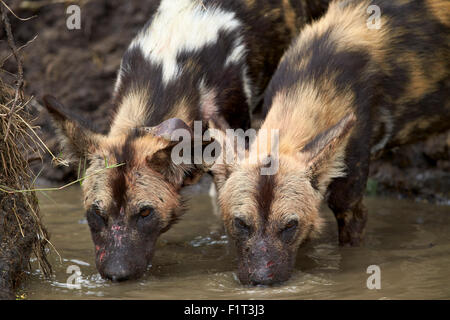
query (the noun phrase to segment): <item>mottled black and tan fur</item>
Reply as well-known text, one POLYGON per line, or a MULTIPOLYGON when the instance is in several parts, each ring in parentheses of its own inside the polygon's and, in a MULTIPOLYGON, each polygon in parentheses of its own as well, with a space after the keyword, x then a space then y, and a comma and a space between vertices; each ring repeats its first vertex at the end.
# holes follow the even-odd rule
POLYGON ((101 275, 114 280, 124 280, 141 276, 151 260, 158 236, 169 229, 182 213, 183 201, 180 194, 182 187, 195 182, 204 171, 201 165, 186 164, 174 165, 170 156, 174 144, 166 138, 177 128, 192 129, 194 120, 203 121, 205 131, 210 118, 219 119, 223 126, 246 129, 250 124, 250 112, 257 104, 284 51, 304 24, 324 12, 327 1, 320 0, 302 1, 274 0, 266 1, 222 0, 164 0, 152 2, 156 9, 150 20, 131 43, 122 60, 114 90, 114 115, 109 132, 106 136, 94 133, 80 122, 75 115, 50 96, 45 99, 46 106, 54 118, 64 145, 76 163, 88 161, 87 177, 83 184, 84 204, 96 251, 96 263, 101 275), (105 163, 125 165, 105 170, 105 163))
MULTIPOLYGON (((273 176, 260 175, 262 164, 250 163, 215 165, 214 170, 219 181, 219 198, 225 226, 237 245, 239 256, 239 278, 243 283, 266 284, 287 280, 292 271, 298 246, 320 230, 319 205, 324 198, 335 215, 338 223, 340 245, 359 245, 363 238, 367 217, 367 211, 362 201, 368 175, 370 159, 379 155, 383 150, 415 141, 450 128, 449 76, 450 68, 450 2, 439 0, 383 0, 365 1, 348 0, 332 2, 325 16, 305 28, 284 56, 266 91, 264 109, 267 115, 260 130, 279 129, 278 156, 279 169, 273 176), (380 29, 368 28, 368 19, 373 12, 366 11, 370 5, 377 5, 381 10, 380 29)), ((255 142, 249 150, 259 153, 259 146, 255 142)))

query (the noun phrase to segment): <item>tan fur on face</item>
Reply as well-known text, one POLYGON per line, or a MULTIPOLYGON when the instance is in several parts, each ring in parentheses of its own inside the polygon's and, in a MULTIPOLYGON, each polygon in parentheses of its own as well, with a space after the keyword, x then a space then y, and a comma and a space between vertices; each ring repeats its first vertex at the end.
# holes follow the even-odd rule
MULTIPOLYGON (((88 209, 92 204, 96 203, 105 208, 111 205, 115 200, 112 193, 111 177, 117 174, 117 170, 124 170, 125 174, 124 180, 127 203, 127 207, 132 208, 136 208, 144 204, 152 206, 158 213, 160 219, 166 226, 173 218, 172 214, 180 211, 181 207, 180 198, 177 191, 177 187, 171 184, 161 173, 154 170, 148 162, 156 152, 167 147, 167 143, 163 140, 149 135, 135 139, 132 143, 131 149, 135 150, 136 157, 132 159, 132 163, 126 163, 124 167, 105 169, 105 159, 110 167, 118 164, 119 160, 115 158, 115 154, 113 150, 121 147, 125 142, 126 136, 115 137, 107 139, 95 153, 91 155, 91 165, 86 172, 86 178, 83 184, 83 192, 85 196, 84 200, 85 208, 88 209)), ((128 211, 127 214, 134 214, 135 212, 128 211)))
POLYGON ((139 206, 139 204, 144 204, 149 205, 155 209, 163 223, 165 228, 173 217, 172 215, 174 210, 180 209, 181 205, 179 197, 174 187, 165 180, 162 175, 149 168, 145 164, 132 169, 134 170, 128 174, 126 178, 128 201, 135 206, 139 206), (139 176, 135 173, 139 172, 139 176))
POLYGON ((105 167, 105 160, 99 155, 95 156, 91 155, 91 165, 87 169, 85 175, 85 180, 83 181, 82 188, 84 197, 83 202, 86 210, 95 203, 98 202, 103 206, 108 205, 112 200, 112 196, 111 192, 107 189, 108 181, 108 173, 105 167))
POLYGON ((322 195, 312 188, 308 178, 305 174, 302 164, 294 157, 283 156, 280 160, 280 168, 277 177, 277 187, 274 196, 274 201, 272 204, 272 210, 273 214, 269 216, 269 224, 273 225, 277 222, 281 222, 286 225, 294 214, 298 216, 301 233, 298 241, 301 242, 306 239, 314 237, 320 232, 322 225, 322 221, 319 215, 319 209, 322 199, 322 195))
MULTIPOLYGON (((125 177, 119 182, 124 185, 122 189, 126 191, 127 207, 137 207, 140 203, 145 202, 156 209, 162 222, 168 225, 173 216, 181 212, 183 208, 178 192, 185 175, 186 166, 177 166, 171 162, 165 162, 170 156, 169 142, 163 139, 150 134, 128 141, 128 138, 133 131, 144 127, 155 111, 155 106, 149 105, 151 89, 135 87, 127 92, 120 100, 109 134, 102 137, 101 141, 92 146, 88 154, 91 164, 86 173, 86 179, 83 184, 84 202, 86 209, 94 204, 98 204, 105 208, 114 203, 112 182, 114 175, 118 175, 119 170, 123 170, 125 177), (110 166, 119 164, 121 160, 116 158, 116 152, 121 152, 126 143, 130 144, 127 148, 134 151, 132 159, 119 168, 105 169, 105 159, 110 166)), ((182 119, 189 126, 193 124, 191 103, 187 97, 181 96, 178 101, 165 116, 163 120, 174 118, 182 119)), ((194 62, 190 66, 195 67, 194 62)))
POLYGON ((319 192, 312 188, 301 164, 294 158, 284 156, 280 161, 280 169, 275 178, 275 192, 267 222, 264 222, 258 209, 257 197, 260 167, 259 165, 252 165, 246 164, 241 166, 234 171, 226 182, 219 194, 219 199, 225 224, 229 231, 233 230, 233 221, 237 217, 247 222, 257 232, 261 231, 264 227, 269 228, 265 231, 277 236, 281 228, 291 220, 295 218, 299 220, 299 235, 295 244, 297 245, 306 239, 316 236, 320 230, 322 222, 319 216, 319 208, 322 198, 319 192))
POLYGON ((249 167, 240 168, 233 172, 233 173, 220 190, 219 195, 219 202, 222 210, 223 218, 228 230, 232 230, 232 225, 234 217, 238 217, 248 222, 248 224, 258 227, 260 223, 257 210, 258 207, 253 194, 257 187, 258 178, 257 167, 247 166, 249 167))

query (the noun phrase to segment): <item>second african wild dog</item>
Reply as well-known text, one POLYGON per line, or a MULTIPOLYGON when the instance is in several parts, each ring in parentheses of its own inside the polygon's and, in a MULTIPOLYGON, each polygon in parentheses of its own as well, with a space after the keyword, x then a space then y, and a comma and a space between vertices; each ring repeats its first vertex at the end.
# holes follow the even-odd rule
POLYGON ((287 280, 292 273, 298 246, 320 230, 319 206, 324 197, 337 218, 340 245, 358 245, 362 240, 368 213, 362 202, 368 175, 370 158, 389 148, 411 142, 450 129, 449 77, 450 51, 450 2, 446 0, 360 0, 333 1, 324 17, 304 29, 284 56, 267 89, 264 104, 267 115, 260 130, 279 129, 278 152, 279 170, 273 175, 260 175, 264 159, 277 156, 265 151, 273 149, 260 143, 272 143, 256 139, 251 145, 247 160, 258 154, 260 161, 244 161, 214 165, 213 170, 218 181, 219 200, 226 228, 236 245, 239 257, 238 276, 243 284, 270 284, 287 280), (381 10, 381 29, 368 29, 368 5, 377 5, 381 10))
POLYGON ((157 238, 171 227, 182 213, 183 201, 180 192, 183 186, 193 182, 203 173, 202 166, 172 163, 170 156, 173 144, 170 140, 171 132, 179 128, 192 129, 194 120, 204 120, 204 130, 210 117, 221 118, 227 127, 247 129, 250 122, 249 112, 258 101, 285 50, 304 24, 325 11, 326 0, 293 1, 283 0, 266 1, 242 0, 162 0, 148 23, 131 43, 122 60, 114 91, 115 114, 108 136, 96 134, 51 96, 44 97, 44 103, 54 119, 64 144, 76 164, 88 159, 88 167, 83 185, 84 201, 87 217, 96 251, 96 264, 101 276, 119 281, 142 276, 151 260, 157 238), (109 164, 125 164, 116 168, 105 170, 105 162, 109 164))

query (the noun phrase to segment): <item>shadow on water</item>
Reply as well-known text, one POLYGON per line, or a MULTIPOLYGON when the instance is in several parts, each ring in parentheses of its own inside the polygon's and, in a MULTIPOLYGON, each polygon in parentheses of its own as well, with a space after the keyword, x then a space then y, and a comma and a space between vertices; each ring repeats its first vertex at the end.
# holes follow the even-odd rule
POLYGON ((81 203, 81 192, 78 187, 48 194, 48 197, 40 196, 41 209, 53 243, 61 255, 62 262, 53 251, 50 257, 56 273, 51 280, 43 280, 36 264, 24 293, 27 299, 85 299, 92 298, 123 299, 399 299, 403 298, 412 299, 450 298, 448 283, 450 278, 450 211, 448 206, 439 206, 402 200, 369 197, 365 201, 369 209, 369 221, 364 246, 357 248, 338 248, 336 225, 332 214, 325 206, 321 213, 327 223, 321 236, 300 249, 297 258, 296 270, 292 278, 285 284, 273 287, 245 287, 240 285, 235 274, 236 262, 234 254, 218 218, 213 215, 210 198, 203 193, 192 197, 189 210, 181 221, 159 239, 157 252, 145 277, 139 280, 117 284, 101 279, 95 267, 93 246, 81 203), (381 290, 368 290, 366 283, 369 276, 366 269, 371 265, 378 265, 381 271, 381 290), (80 289, 68 289, 67 281, 74 271, 67 269, 71 266, 81 272, 80 289))

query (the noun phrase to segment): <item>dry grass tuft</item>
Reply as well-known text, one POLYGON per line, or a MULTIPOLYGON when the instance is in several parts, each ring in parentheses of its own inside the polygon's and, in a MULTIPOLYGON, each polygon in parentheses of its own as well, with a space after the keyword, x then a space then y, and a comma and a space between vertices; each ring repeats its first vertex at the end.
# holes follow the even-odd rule
MULTIPOLYGON (((36 152, 36 146, 40 146, 34 135, 33 128, 28 122, 30 118, 25 109, 27 105, 28 101, 24 102, 21 98, 17 100, 17 104, 14 105, 15 90, 6 84, 0 78, 0 184, 9 189, 31 189, 34 179, 28 164, 27 156, 36 152)), ((52 270, 46 258, 45 248, 48 243, 48 235, 41 221, 39 214, 39 209, 36 196, 34 192, 19 194, 9 194, 1 192, 0 197, 0 210, 6 209, 3 214, 14 216, 14 219, 8 219, 4 217, 3 223, 8 222, 2 229, 5 237, 8 233, 11 240, 17 237, 17 229, 20 233, 20 237, 30 237, 24 233, 28 232, 33 232, 36 239, 32 249, 33 252, 36 256, 41 269, 45 275, 49 275, 52 270), (16 224, 10 222, 15 220, 16 224)))

